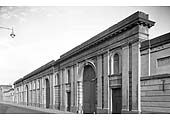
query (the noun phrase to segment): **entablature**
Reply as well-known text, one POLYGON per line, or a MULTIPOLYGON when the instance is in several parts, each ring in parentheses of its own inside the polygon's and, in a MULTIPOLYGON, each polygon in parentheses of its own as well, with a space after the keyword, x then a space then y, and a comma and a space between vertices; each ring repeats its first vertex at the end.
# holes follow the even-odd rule
POLYGON ((60 61, 65 60, 78 53, 84 50, 93 46, 102 42, 111 37, 114 37, 121 33, 126 31, 134 27, 135 26, 140 25, 147 26, 149 28, 153 26, 155 22, 148 20, 148 15, 142 12, 138 12, 140 11, 137 12, 123 20, 107 29, 104 31, 93 37, 87 41, 76 47, 66 53, 62 55, 61 54, 60 61))

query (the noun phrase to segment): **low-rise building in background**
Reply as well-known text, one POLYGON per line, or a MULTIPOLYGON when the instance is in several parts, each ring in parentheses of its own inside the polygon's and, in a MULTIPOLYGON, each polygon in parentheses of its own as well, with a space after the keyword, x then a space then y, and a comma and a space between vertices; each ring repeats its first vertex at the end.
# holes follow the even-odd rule
POLYGON ((4 101, 4 92, 10 90, 12 87, 12 85, 0 85, 0 101, 4 101))
POLYGON ((9 102, 13 103, 14 101, 14 89, 12 88, 3 92, 3 101, 8 102, 9 102))

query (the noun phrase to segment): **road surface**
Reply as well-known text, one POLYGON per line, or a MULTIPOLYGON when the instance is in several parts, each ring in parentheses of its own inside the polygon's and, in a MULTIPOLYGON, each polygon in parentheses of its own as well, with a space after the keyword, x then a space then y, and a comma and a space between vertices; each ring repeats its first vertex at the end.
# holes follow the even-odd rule
POLYGON ((19 107, 17 106, 13 106, 8 104, 4 104, 0 103, 0 114, 47 114, 47 112, 44 112, 30 109, 26 108, 19 107))

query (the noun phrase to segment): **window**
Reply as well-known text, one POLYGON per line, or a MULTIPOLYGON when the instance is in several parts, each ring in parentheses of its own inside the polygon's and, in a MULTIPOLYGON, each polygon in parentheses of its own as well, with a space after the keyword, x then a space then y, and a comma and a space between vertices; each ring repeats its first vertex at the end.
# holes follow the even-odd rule
POLYGON ((111 55, 110 62, 110 72, 112 75, 114 71, 113 70, 114 66, 113 62, 114 63, 113 55, 112 57, 111 55))
POLYGON ((35 85, 36 83, 35 82, 37 81, 33 81, 33 89, 35 89, 35 85))
POLYGON ((116 53, 114 56, 114 74, 118 74, 119 72, 119 55, 116 53))
POLYGON ((40 87, 40 80, 37 80, 37 89, 41 88, 40 87))
POLYGON ((70 69, 68 69, 68 83, 71 83, 71 80, 70 69))
POLYGON ((169 65, 170 65, 170 56, 166 56, 168 57, 165 57, 157 59, 158 67, 169 65))
POLYGON ((57 72, 55 75, 55 81, 54 85, 57 85, 57 72))
POLYGON ((59 85, 60 84, 59 73, 57 73, 57 84, 59 85))
POLYGON ((60 84, 59 73, 56 73, 55 78, 55 85, 59 85, 60 84))

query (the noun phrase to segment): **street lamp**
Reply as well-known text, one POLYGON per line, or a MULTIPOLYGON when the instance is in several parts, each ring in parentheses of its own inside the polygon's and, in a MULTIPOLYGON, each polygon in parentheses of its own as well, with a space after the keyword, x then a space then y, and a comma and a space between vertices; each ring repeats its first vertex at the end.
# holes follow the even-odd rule
POLYGON ((0 27, 1 29, 5 29, 10 30, 12 31, 10 35, 13 39, 16 35, 14 33, 13 27, 11 28, 3 27, 0 27))

